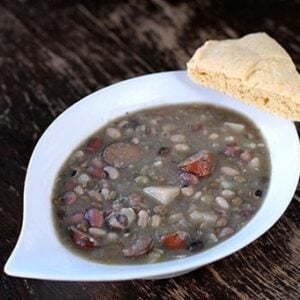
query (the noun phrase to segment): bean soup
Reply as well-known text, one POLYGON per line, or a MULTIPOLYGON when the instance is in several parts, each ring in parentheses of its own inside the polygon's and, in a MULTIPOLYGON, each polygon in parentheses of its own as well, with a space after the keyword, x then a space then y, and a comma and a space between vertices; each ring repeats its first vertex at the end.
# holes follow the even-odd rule
POLYGON ((150 263, 181 258, 197 253, 215 245, 230 237, 246 224, 258 210, 268 189, 270 174, 270 162, 267 146, 258 128, 244 116, 233 111, 215 106, 203 104, 184 104, 158 107, 127 114, 123 117, 114 120, 102 127, 73 151, 61 169, 56 180, 53 195, 54 219, 59 237, 67 247, 87 258, 104 263, 128 264, 133 263, 150 263))

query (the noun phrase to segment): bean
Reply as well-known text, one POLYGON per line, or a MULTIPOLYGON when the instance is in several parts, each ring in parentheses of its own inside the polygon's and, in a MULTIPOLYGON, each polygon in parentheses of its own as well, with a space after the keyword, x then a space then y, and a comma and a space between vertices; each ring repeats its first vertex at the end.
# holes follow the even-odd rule
POLYGON ((226 218, 222 217, 221 217, 217 220, 216 225, 216 227, 222 227, 226 226, 228 222, 226 218))
POLYGON ((80 175, 77 180, 79 184, 80 184, 85 187, 86 187, 87 184, 90 180, 90 176, 88 176, 88 175, 84 173, 80 175))
POLYGON ((154 162, 153 165, 155 167, 161 167, 163 163, 162 162, 161 160, 154 162))
POLYGON ((83 188, 79 185, 74 188, 74 192, 79 195, 83 195, 84 193, 84 192, 83 188))
POLYGON ((241 147, 237 146, 227 146, 227 147, 224 153, 226 156, 234 158, 238 157, 243 153, 243 149, 241 147))
POLYGON ((226 180, 224 180, 220 182, 220 184, 222 188, 227 189, 233 188, 234 184, 233 182, 226 180))
POLYGON ((155 248, 157 249, 153 249, 148 255, 147 262, 149 263, 153 263, 159 260, 160 259, 164 252, 162 249, 155 248))
POLYGON ((232 199, 231 202, 233 206, 240 206, 242 202, 242 199, 240 197, 236 197, 232 199))
POLYGON ((220 136, 216 133, 212 133, 211 135, 210 133, 209 139, 214 140, 218 139, 219 137, 220 136))
POLYGON ((206 212, 194 211, 190 214, 190 218, 193 223, 198 224, 203 222, 211 225, 215 224, 216 220, 217 220, 217 216, 216 214, 211 212, 206 212))
POLYGON ((79 212, 80 213, 76 213, 72 215, 67 218, 68 223, 75 224, 80 223, 84 217, 84 214, 79 212))
POLYGON ((202 191, 198 191, 193 195, 193 199, 197 200, 200 199, 203 194, 202 191))
POLYGON ((115 168, 111 166, 107 166, 102 169, 107 173, 108 173, 108 177, 113 180, 116 180, 119 176, 119 171, 115 168))
POLYGON ((232 191, 228 189, 226 189, 222 191, 221 194, 225 199, 231 199, 235 196, 235 192, 232 191))
POLYGON ((93 237, 98 238, 105 236, 107 234, 106 230, 99 228, 95 227, 91 227, 88 229, 88 233, 93 236, 93 237))
POLYGON ((132 224, 135 220, 136 219, 136 215, 135 211, 131 208, 129 208, 125 207, 127 208, 122 208, 119 213, 121 215, 125 215, 127 219, 128 225, 132 224))
POLYGON ((231 167, 230 167, 225 166, 221 167, 221 172, 226 175, 231 176, 236 176, 240 174, 241 173, 237 170, 231 167))
POLYGON ((79 159, 83 157, 84 156, 84 152, 81 150, 77 150, 74 155, 75 158, 79 159))
POLYGON ((210 204, 212 202, 213 198, 211 195, 205 195, 201 197, 201 201, 207 204, 210 204))
POLYGON ((64 198, 64 202, 66 205, 70 205, 74 203, 77 199, 77 197, 75 193, 73 192, 67 192, 66 194, 65 192, 64 198))
POLYGON ((216 202, 221 208, 226 210, 229 209, 230 206, 229 205, 227 201, 222 197, 217 196, 215 200, 216 202))
POLYGON ((106 129, 106 135, 113 139, 117 139, 121 137, 122 135, 119 129, 115 128, 110 128, 112 127, 106 129))
POLYGON ((144 184, 142 185, 147 184, 150 182, 150 179, 146 176, 139 176, 135 178, 135 182, 139 184, 144 184))
POLYGON ((151 226, 155 228, 159 227, 161 223, 161 217, 158 215, 153 215, 151 218, 151 226))
POLYGON ((194 188, 191 186, 187 186, 189 187, 185 187, 181 188, 181 194, 187 197, 191 197, 194 193, 194 188))
POLYGON ((179 143, 180 144, 175 144, 174 149, 179 152, 185 152, 189 150, 190 148, 187 144, 179 143))
POLYGON ((117 126, 119 126, 117 127, 121 129, 122 128, 127 127, 125 126, 130 124, 131 123, 127 120, 122 120, 122 122, 121 120, 117 126))
POLYGON ((258 169, 260 166, 260 161, 258 157, 254 157, 248 164, 251 168, 258 169))
POLYGON ((87 173, 92 177, 99 179, 103 179, 107 177, 107 175, 103 170, 93 166, 89 166, 87 170, 87 173))
POLYGON ((167 123, 169 124, 166 124, 162 126, 162 131, 166 133, 169 133, 175 129, 177 127, 173 124, 171 123, 167 123))
POLYGON ((90 164, 91 164, 91 166, 95 167, 99 169, 101 169, 103 167, 103 163, 100 158, 94 157, 96 158, 93 158, 90 164))
POLYGON ((109 232, 106 237, 106 240, 109 242, 116 242, 118 239, 118 234, 113 232, 109 232))
POLYGON ((136 137, 135 137, 131 140, 132 143, 137 145, 138 143, 139 145, 140 139, 136 137))
POLYGON ((178 222, 180 220, 184 218, 182 213, 177 213, 173 214, 168 218, 169 222, 174 223, 174 222, 178 222))
POLYGON ((184 135, 180 134, 174 134, 176 135, 172 135, 170 139, 173 143, 181 143, 185 142, 185 138, 186 139, 184 135))
POLYGON ((180 177, 185 184, 191 185, 195 185, 199 183, 199 180, 197 176, 191 173, 184 172, 180 174, 180 177))
POLYGON ((214 243, 218 242, 218 238, 217 237, 214 233, 210 233, 208 236, 209 240, 213 242, 214 243))
POLYGON ((226 122, 224 123, 225 127, 226 127, 233 131, 237 133, 242 133, 240 132, 244 131, 245 127, 245 125, 238 123, 230 122, 226 122))
POLYGON ((221 238, 225 237, 234 233, 236 231, 232 228, 230 227, 226 227, 222 229, 219 235, 219 238, 221 238))
POLYGON ((97 137, 92 137, 94 138, 91 138, 88 142, 86 147, 88 152, 92 152, 93 153, 97 151, 101 148, 102 144, 102 140, 101 139, 97 137))
POLYGON ((94 199, 99 202, 102 202, 103 200, 103 198, 101 194, 97 191, 89 191, 88 193, 90 197, 94 199))
POLYGON ((107 197, 109 195, 110 191, 108 188, 102 188, 101 191, 101 195, 105 197, 107 197))
POLYGON ((85 217, 89 222, 90 226, 95 227, 102 227, 104 224, 104 220, 103 213, 99 210, 95 208, 91 208, 86 212, 85 217))
POLYGON ((143 228, 147 227, 149 220, 149 216, 147 212, 145 210, 141 210, 140 212, 139 210, 138 216, 138 220, 137 224, 138 226, 143 228))
POLYGON ((244 162, 248 162, 251 161, 252 157, 252 155, 250 151, 247 150, 243 152, 240 156, 241 160, 246 161, 244 162))

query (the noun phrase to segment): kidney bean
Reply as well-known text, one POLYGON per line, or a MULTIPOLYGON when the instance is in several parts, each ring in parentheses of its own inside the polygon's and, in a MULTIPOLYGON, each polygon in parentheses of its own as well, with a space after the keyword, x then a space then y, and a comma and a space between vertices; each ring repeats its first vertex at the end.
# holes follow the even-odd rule
POLYGON ((67 180, 64 184, 64 190, 67 191, 72 191, 76 185, 76 183, 72 180, 67 180))
POLYGON ((102 142, 100 138, 96 137, 92 137, 88 142, 86 148, 88 152, 92 152, 93 153, 97 151, 101 148, 102 144, 102 142))
POLYGON ((82 213, 76 213, 72 215, 67 218, 68 223, 72 224, 76 224, 82 222, 80 221, 84 218, 84 214, 82 213))
POLYGON ((89 222, 90 226, 95 227, 102 227, 104 224, 104 220, 103 213, 99 210, 95 208, 91 208, 86 212, 85 217, 89 222))
POLYGON ((222 229, 219 235, 219 238, 225 237, 234 233, 235 232, 233 228, 229 227, 226 227, 222 229))
POLYGON ((241 153, 240 157, 243 161, 248 162, 250 162, 253 156, 250 151, 247 150, 245 151, 242 153, 241 153))
POLYGON ((66 205, 70 205, 74 203, 77 199, 77 197, 75 193, 73 192, 67 192, 66 194, 65 192, 64 198, 64 202, 66 205))
POLYGON ((92 177, 99 179, 105 179, 107 177, 107 173, 103 170, 93 166, 89 166, 87 170, 87 173, 92 177))
POLYGON ((190 185, 195 185, 199 183, 199 180, 197 176, 191 173, 184 172, 180 174, 180 177, 185 184, 190 185))
POLYGON ((238 146, 227 146, 227 147, 224 153, 225 155, 230 157, 234 158, 238 157, 244 152, 243 149, 238 146))

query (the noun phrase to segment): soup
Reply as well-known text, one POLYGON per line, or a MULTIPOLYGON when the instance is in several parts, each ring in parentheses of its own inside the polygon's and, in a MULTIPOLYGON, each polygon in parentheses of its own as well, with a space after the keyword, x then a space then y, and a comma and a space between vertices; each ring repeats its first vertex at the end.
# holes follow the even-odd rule
POLYGON ((215 106, 203 104, 183 104, 158 107, 134 112, 112 121, 102 127, 72 152, 60 171, 56 180, 53 195, 53 214, 59 237, 68 248, 85 257, 103 263, 123 264, 150 263, 181 258, 197 253, 213 246, 229 238, 247 223, 258 210, 267 191, 270 177, 270 162, 267 146, 257 127, 245 117, 233 111, 215 106))

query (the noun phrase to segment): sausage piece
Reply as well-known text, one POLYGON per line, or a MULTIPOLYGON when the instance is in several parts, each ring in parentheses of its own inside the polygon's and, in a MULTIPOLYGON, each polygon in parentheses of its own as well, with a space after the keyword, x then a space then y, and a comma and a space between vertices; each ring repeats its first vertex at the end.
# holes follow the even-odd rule
POLYGON ((99 242, 98 242, 93 238, 87 234, 81 231, 77 228, 75 226, 71 226, 70 229, 72 233, 72 239, 77 246, 84 249, 90 249, 101 246, 100 245, 99 242))
POLYGON ((206 150, 201 150, 185 160, 178 165, 178 167, 182 170, 186 172, 195 174, 199 177, 205 176, 211 174, 214 169, 215 165, 213 154, 206 150))
POLYGON ((105 161, 109 164, 117 168, 124 168, 128 167, 128 166, 139 158, 139 148, 135 145, 127 143, 119 142, 120 143, 116 143, 112 144, 105 149, 103 155, 105 161))
POLYGON ((178 231, 168 234, 167 234, 161 237, 160 242, 164 247, 170 250, 179 250, 185 248, 187 245, 187 241, 189 237, 188 233, 183 231, 178 231))
POLYGON ((148 236, 138 236, 137 238, 132 240, 129 245, 123 248, 122 251, 123 255, 127 257, 135 257, 143 255, 147 253, 151 250, 152 250, 154 244, 152 238, 148 236))

